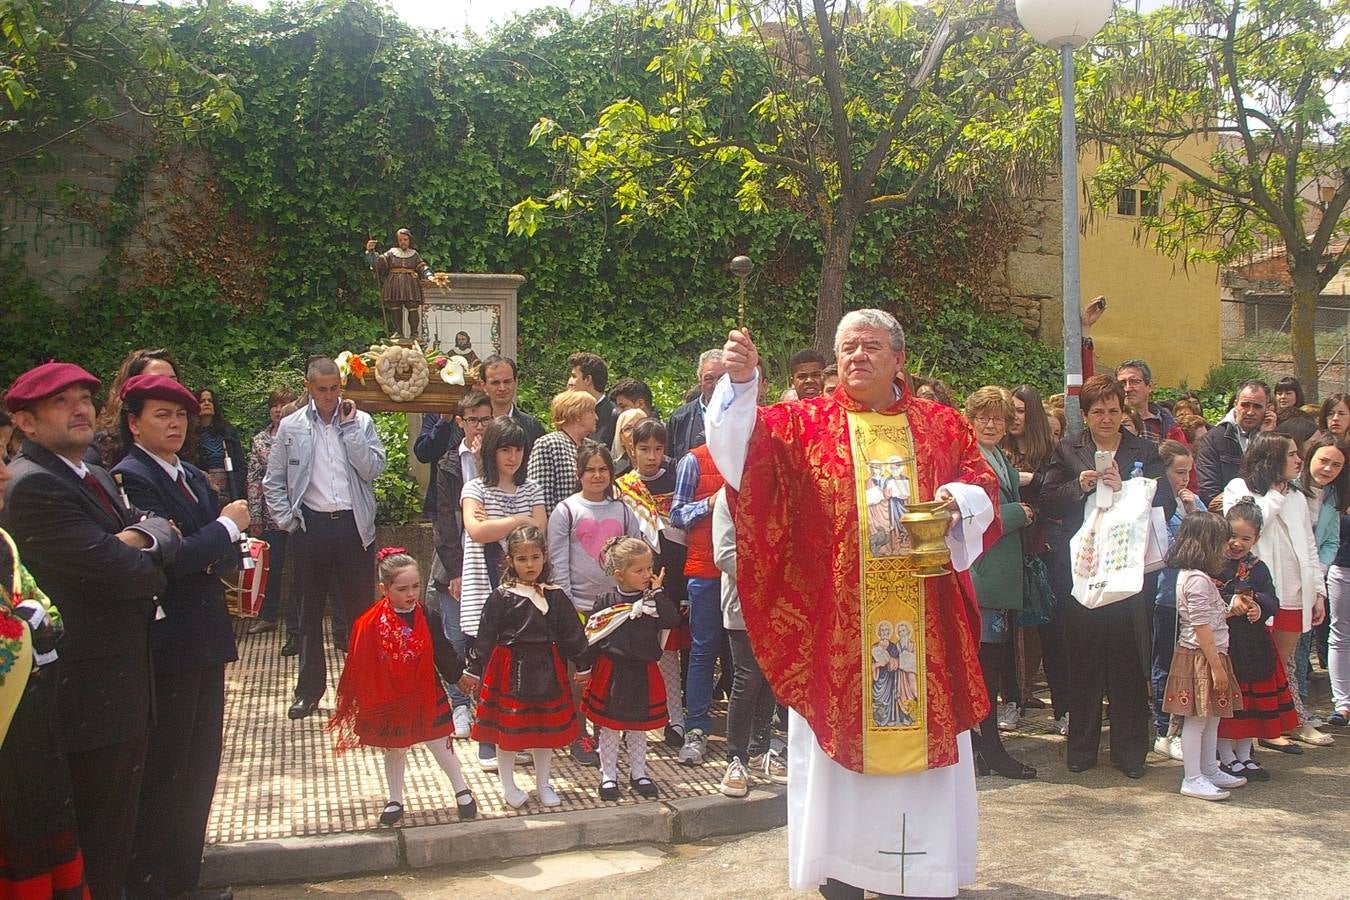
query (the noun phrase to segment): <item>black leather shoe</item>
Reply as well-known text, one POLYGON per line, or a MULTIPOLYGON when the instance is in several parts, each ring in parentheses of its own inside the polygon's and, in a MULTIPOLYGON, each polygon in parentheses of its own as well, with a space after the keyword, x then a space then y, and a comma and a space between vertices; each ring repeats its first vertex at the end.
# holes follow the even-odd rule
POLYGON ((289 719, 294 720, 302 719, 313 713, 318 701, 312 701, 301 698, 297 698, 289 708, 287 715, 289 719))
POLYGON ((298 636, 289 633, 280 652, 281 656, 288 657, 300 654, 300 641, 298 636))
POLYGON ((1081 773, 1089 770, 1095 768, 1096 764, 1095 762, 1089 763, 1082 763, 1070 762, 1066 764, 1068 770, 1072 773, 1081 773))
POLYGON ((1143 778, 1145 774, 1145 765, 1121 765, 1119 767, 1121 772, 1128 778, 1137 780, 1143 778))

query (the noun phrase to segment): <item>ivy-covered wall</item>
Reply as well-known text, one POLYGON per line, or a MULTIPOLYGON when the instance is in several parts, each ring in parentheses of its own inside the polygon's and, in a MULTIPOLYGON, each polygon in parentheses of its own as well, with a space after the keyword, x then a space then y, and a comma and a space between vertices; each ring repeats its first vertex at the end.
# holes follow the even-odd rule
MULTIPOLYGON (((613 377, 638 374, 674 398, 692 381, 696 353, 721 343, 735 316, 735 283, 724 263, 743 252, 759 264, 749 284, 749 321, 775 369, 810 337, 821 245, 816 228, 788 207, 753 217, 737 210, 735 173, 708 167, 686 208, 659 221, 620 227, 615 212, 602 208, 551 223, 530 240, 505 235, 506 210, 521 197, 549 189, 555 165, 543 149, 527 147, 528 133, 541 115, 580 128, 616 96, 643 96, 657 89, 644 69, 660 37, 618 12, 575 21, 563 13, 539 13, 470 46, 455 46, 412 30, 367 0, 255 10, 239 7, 185 13, 174 41, 195 64, 232 75, 245 107, 237 130, 208 132, 195 147, 143 146, 123 164, 109 194, 84 193, 68 209, 101 228, 108 255, 73 307, 57 306, 11 256, 0 289, 0 383, 39 359, 60 355, 109 374, 130 347, 168 345, 179 354, 192 380, 220 385, 230 412, 247 426, 260 422, 265 391, 309 354, 365 345, 379 330, 378 305, 361 249, 368 235, 387 242, 397 226, 412 229, 425 256, 436 270, 521 273, 519 357, 525 401, 537 409, 566 380, 565 359, 574 349, 594 349, 610 360, 613 377)), ((990 381, 1055 384, 1058 352, 1029 338, 1017 322, 984 313, 980 302, 987 271, 1018 239, 985 213, 1000 198, 988 196, 959 210, 940 197, 919 209, 869 219, 855 247, 848 303, 891 308, 908 325, 916 361, 966 390, 990 381)))

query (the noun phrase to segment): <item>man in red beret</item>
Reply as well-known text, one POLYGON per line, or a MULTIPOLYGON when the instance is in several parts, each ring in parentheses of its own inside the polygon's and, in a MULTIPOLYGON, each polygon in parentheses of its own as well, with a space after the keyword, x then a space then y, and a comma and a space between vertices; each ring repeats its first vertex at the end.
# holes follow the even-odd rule
POLYGON ((83 460, 95 434, 92 394, 101 385, 97 378, 74 364, 50 362, 22 374, 3 399, 25 441, 12 463, 0 523, 15 540, 27 567, 66 617, 57 691, 60 743, 68 764, 78 832, 85 857, 87 882, 94 899, 122 897, 130 852, 150 722, 151 686, 148 628, 166 579, 164 567, 174 561, 181 539, 169 520, 147 516, 125 502, 108 472, 83 460))

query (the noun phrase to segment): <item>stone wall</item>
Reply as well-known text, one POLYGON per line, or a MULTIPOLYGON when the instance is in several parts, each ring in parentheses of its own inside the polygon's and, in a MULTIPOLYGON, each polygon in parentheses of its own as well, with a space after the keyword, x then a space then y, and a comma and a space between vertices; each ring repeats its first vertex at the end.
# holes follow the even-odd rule
POLYGON ((989 290, 983 299, 985 309, 991 312, 1015 316, 1031 334, 1045 341, 1058 341, 1062 332, 1060 311, 1062 307, 1062 232, 1058 178, 1051 178, 1032 194, 1014 197, 1011 202, 1012 217, 1020 232, 1005 258, 992 267, 989 290))

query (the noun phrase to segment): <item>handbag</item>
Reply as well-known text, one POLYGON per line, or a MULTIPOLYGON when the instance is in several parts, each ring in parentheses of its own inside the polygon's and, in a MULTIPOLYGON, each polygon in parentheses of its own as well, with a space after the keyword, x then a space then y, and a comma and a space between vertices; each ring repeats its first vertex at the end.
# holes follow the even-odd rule
POLYGON ((1017 623, 1018 627, 1030 627, 1048 624, 1054 619, 1056 600, 1048 575, 1048 568, 1039 556, 1032 554, 1024 555, 1023 574, 1023 609, 1018 613, 1017 623))

